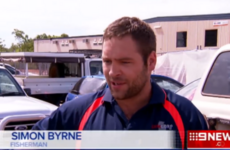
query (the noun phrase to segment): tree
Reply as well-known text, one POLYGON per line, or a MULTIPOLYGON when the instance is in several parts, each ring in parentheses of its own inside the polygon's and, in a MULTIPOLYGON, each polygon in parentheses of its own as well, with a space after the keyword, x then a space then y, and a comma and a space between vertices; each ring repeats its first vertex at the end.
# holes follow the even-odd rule
POLYGON ((19 50, 19 49, 18 45, 14 44, 15 43, 12 43, 10 48, 9 49, 10 52, 15 52, 19 50))
POLYGON ((32 38, 28 38, 30 37, 22 31, 17 29, 13 29, 15 30, 11 33, 16 37, 14 38, 20 42, 17 45, 18 47, 16 51, 25 52, 31 52, 35 50, 33 50, 34 48, 34 43, 32 38))
MULTIPOLYGON (((17 29, 13 29, 15 30, 11 33, 14 35, 15 35, 15 39, 19 40, 19 42, 23 42, 23 40, 25 40, 24 34, 26 34, 22 31, 17 29)), ((27 35, 26 35, 27 37, 29 36, 27 35)))
POLYGON ((64 33, 59 36, 53 35, 48 35, 44 33, 39 35, 38 35, 34 38, 37 39, 47 39, 56 38, 65 37, 69 37, 68 34, 66 34, 64 33))
POLYGON ((49 37, 44 33, 40 35, 37 35, 35 39, 47 39, 49 37))
POLYGON ((63 33, 62 35, 61 33, 61 37, 69 37, 68 34, 63 33))
POLYGON ((5 41, 0 38, 0 52, 5 52, 9 49, 6 48, 4 43, 3 42, 5 41))
MULTIPOLYGON (((15 38, 18 42, 15 46, 15 44, 12 44, 9 50, 9 51, 24 52, 30 52, 34 51, 34 42, 32 38, 28 38, 30 37, 28 35, 24 33, 24 31, 18 29, 14 29, 12 33, 13 34, 15 38)), ((69 37, 68 34, 63 33, 59 36, 53 35, 48 35, 45 33, 37 35, 34 39, 45 39, 56 38, 65 37, 69 37)), ((0 42, 0 49, 1 47, 1 40, 0 42)))

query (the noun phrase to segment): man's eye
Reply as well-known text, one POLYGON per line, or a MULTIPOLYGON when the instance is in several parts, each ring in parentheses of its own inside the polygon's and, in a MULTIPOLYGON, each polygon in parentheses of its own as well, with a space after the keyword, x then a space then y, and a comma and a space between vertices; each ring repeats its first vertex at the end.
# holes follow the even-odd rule
POLYGON ((104 60, 106 61, 102 61, 105 63, 110 63, 112 61, 104 60))
POLYGON ((127 63, 131 63, 129 62, 121 62, 127 64, 127 63))

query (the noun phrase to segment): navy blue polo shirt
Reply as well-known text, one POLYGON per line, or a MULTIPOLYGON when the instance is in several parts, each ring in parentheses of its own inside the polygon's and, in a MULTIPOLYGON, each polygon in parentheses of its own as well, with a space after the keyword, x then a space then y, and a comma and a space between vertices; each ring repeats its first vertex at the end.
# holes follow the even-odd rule
POLYGON ((112 96, 110 90, 108 89, 91 94, 86 95, 65 103, 55 111, 48 117, 40 121, 35 125, 34 124, 33 130, 175 130, 177 134, 176 135, 177 141, 175 146, 178 148, 186 146, 186 135, 185 131, 190 130, 208 130, 207 125, 205 120, 203 116, 200 112, 189 100, 170 91, 161 89, 155 82, 151 82, 152 86, 152 95, 150 100, 148 104, 133 115, 131 119, 127 120, 123 112, 117 103, 112 96), (88 118, 87 117, 86 113, 90 114, 88 118))

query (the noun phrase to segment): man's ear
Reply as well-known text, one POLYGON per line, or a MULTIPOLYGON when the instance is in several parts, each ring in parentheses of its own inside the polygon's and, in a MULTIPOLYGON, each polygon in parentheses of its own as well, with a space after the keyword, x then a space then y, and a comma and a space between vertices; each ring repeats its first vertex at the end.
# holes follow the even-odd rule
POLYGON ((153 51, 153 53, 152 51, 149 57, 149 68, 151 71, 155 69, 157 59, 156 52, 153 51))

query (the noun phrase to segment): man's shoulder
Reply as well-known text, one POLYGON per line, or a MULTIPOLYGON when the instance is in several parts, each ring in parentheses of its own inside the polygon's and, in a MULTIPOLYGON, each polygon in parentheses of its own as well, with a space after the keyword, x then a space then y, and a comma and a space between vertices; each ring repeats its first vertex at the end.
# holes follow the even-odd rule
POLYGON ((167 91, 168 100, 173 104, 178 111, 180 115, 181 116, 183 121, 186 125, 187 127, 195 129, 207 129, 207 128, 204 116, 202 114, 191 101, 184 97, 170 91, 167 91))
POLYGON ((184 113, 186 114, 195 112, 197 109, 193 104, 191 101, 186 98, 175 93, 169 90, 165 90, 167 94, 168 99, 176 108, 180 113, 184 113))
POLYGON ((170 91, 166 91, 168 98, 169 101, 175 106, 179 113, 181 117, 185 127, 185 129, 190 130, 206 130, 208 129, 208 125, 207 121, 204 116, 196 107, 191 101, 184 97, 170 91))
POLYGON ((103 90, 104 91, 99 91, 95 93, 88 94, 77 98, 68 102, 66 102, 63 104, 48 117, 40 121, 34 125, 33 130, 64 130, 62 129, 69 130, 73 130, 78 129, 79 124, 82 117, 90 106, 92 105, 95 100, 103 95, 105 91, 103 90))

